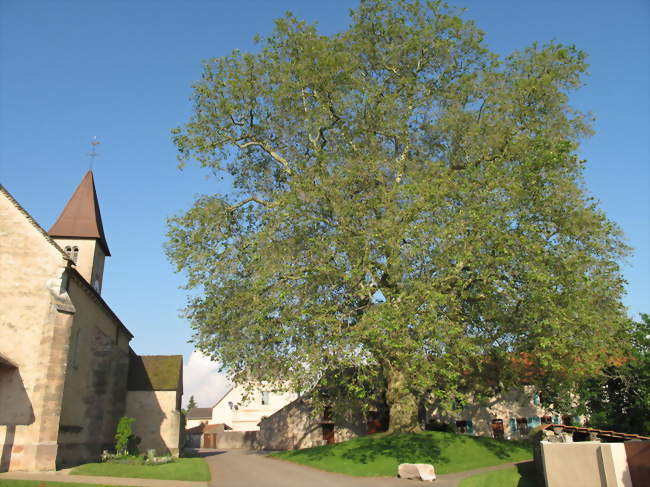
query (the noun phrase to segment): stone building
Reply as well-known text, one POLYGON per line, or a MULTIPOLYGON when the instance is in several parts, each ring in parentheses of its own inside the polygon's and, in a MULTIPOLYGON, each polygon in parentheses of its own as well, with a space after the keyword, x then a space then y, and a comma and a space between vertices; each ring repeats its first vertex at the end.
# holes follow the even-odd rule
POLYGON ((431 418, 439 422, 449 424, 459 433, 508 439, 525 439, 532 429, 542 425, 578 422, 583 422, 585 418, 562 415, 545 408, 541 403, 540 398, 528 385, 519 390, 510 390, 488 400, 471 402, 459 410, 442 413, 434 409, 431 413, 431 418))
POLYGON ((267 450, 287 450, 307 448, 345 441, 360 436, 366 435, 371 430, 372 422, 365 419, 362 415, 358 414, 356 420, 340 420, 336 421, 326 412, 317 415, 311 406, 308 397, 301 396, 296 399, 272 415, 261 420, 257 437, 258 447, 267 450))
MULTIPOLYGON (((101 296, 105 257, 111 256, 104 232, 92 172, 88 171, 55 223, 47 233, 1 185, 0 192, 0 470, 52 470, 56 467, 96 459, 103 449, 112 446, 118 419, 127 412, 136 418, 136 428, 147 423, 142 435, 141 448, 165 446, 169 452, 177 452, 180 426, 181 356, 164 359, 177 381, 158 392, 161 382, 154 377, 149 380, 149 390, 129 390, 129 370, 149 361, 146 357, 139 357, 130 349, 129 342, 134 337, 101 296), (161 419, 158 430, 150 424, 152 414, 161 419)), ((153 358, 152 363, 163 359, 153 358)))

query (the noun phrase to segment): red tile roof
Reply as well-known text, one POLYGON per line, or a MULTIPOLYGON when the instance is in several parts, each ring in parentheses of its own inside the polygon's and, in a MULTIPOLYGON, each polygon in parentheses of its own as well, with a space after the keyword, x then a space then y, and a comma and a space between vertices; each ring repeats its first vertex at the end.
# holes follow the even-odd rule
POLYGON ((108 247, 103 228, 101 216, 92 171, 88 171, 71 197, 58 219, 48 232, 51 237, 88 238, 97 238, 107 256, 111 255, 108 247))
POLYGON ((604 436, 612 438, 630 439, 650 440, 650 437, 635 434, 618 432, 585 427, 574 426, 570 426, 559 424, 551 424, 543 427, 542 429, 562 428, 564 430, 562 431, 584 433, 595 433, 599 436, 604 436))

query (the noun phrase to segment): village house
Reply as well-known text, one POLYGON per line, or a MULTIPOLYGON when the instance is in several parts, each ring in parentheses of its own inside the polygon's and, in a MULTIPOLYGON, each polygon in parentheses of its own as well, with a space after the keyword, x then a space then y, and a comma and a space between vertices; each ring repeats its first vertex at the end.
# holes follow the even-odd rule
POLYGON ((102 450, 113 446, 116 426, 120 417, 127 414, 135 418, 135 432, 141 438, 140 449, 156 448, 159 453, 178 454, 181 435, 180 399, 182 394, 182 356, 138 356, 129 346, 133 335, 101 296, 105 258, 111 255, 104 231, 92 172, 88 171, 53 226, 46 232, 11 195, 0 185, 0 363, 0 470, 49 470, 98 458, 102 450))
POLYGON ((279 391, 275 391, 260 384, 249 391, 244 385, 235 385, 230 387, 222 397, 210 408, 192 408, 187 415, 187 428, 186 432, 190 446, 209 448, 256 448, 260 421, 272 415, 297 398, 297 394, 279 391))

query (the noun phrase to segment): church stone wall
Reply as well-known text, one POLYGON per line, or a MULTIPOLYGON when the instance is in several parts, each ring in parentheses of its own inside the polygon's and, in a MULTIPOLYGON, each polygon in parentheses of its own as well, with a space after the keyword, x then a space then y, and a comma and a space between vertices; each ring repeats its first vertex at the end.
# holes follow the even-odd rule
POLYGON ((41 231, 5 193, 0 192, 0 305, 0 354, 17 367, 0 367, 0 471, 12 470, 52 470, 55 466, 58 429, 69 339, 74 310, 65 290, 65 281, 62 277, 66 267, 66 261, 60 251, 48 241, 41 231))
POLYGON ((124 415, 129 361, 129 338, 105 311, 89 289, 76 279, 70 279, 69 293, 76 310, 68 359, 69 365, 65 383, 64 397, 59 432, 59 445, 58 465, 67 466, 97 459, 103 449, 114 447, 116 427, 120 417, 124 415))
POLYGON ((179 452, 181 429, 181 415, 179 411, 180 395, 177 391, 128 391, 127 400, 126 415, 136 419, 132 426, 135 435, 141 438, 139 448, 142 453, 150 449, 155 449, 158 455, 167 454, 178 456, 179 452))

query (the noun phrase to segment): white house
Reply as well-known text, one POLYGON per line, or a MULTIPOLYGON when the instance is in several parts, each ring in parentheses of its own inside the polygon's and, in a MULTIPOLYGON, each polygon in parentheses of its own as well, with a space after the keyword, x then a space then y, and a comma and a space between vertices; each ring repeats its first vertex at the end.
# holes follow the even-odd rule
POLYGON ((268 389, 261 385, 248 393, 244 386, 238 385, 231 387, 217 403, 213 406, 210 424, 224 424, 230 426, 233 431, 259 431, 259 424, 262 419, 270 416, 294 400, 299 396, 295 393, 279 392, 268 389))

